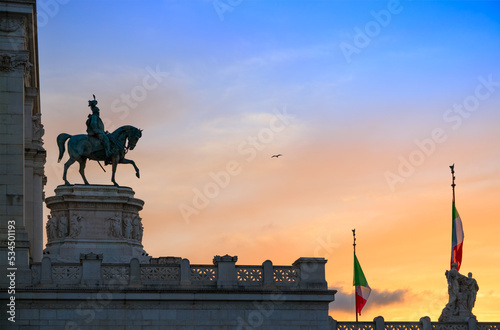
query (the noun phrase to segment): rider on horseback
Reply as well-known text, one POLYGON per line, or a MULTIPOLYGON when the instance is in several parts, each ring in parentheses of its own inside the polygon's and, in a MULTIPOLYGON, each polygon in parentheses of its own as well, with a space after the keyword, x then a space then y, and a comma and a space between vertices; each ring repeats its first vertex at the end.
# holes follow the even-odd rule
POLYGON ((88 117, 86 122, 87 130, 87 134, 94 137, 98 139, 104 147, 106 158, 109 158, 112 154, 110 148, 110 144, 107 132, 104 131, 104 125, 99 115, 100 110, 96 105, 98 103, 94 96, 94 100, 89 100, 89 107, 91 107, 92 113, 88 117))

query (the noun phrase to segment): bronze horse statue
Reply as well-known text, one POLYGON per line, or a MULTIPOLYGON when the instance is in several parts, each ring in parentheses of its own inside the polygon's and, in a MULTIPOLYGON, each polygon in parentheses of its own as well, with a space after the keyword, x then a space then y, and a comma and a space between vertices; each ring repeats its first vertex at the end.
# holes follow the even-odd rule
POLYGON ((65 151, 65 143, 69 138, 68 145, 68 151, 70 158, 64 165, 63 179, 66 185, 70 185, 66 178, 68 169, 75 161, 79 162, 80 166, 79 172, 83 178, 85 185, 89 184, 85 176, 84 171, 87 159, 99 161, 104 161, 108 164, 112 164, 112 176, 111 180, 116 187, 118 185, 115 180, 115 175, 117 164, 132 164, 135 169, 137 178, 140 178, 139 170, 134 161, 125 158, 125 154, 130 150, 134 149, 138 140, 142 135, 142 130, 136 128, 132 126, 128 125, 117 129, 112 133, 108 135, 111 145, 111 156, 107 159, 105 151, 101 143, 97 138, 84 134, 72 135, 65 133, 58 134, 57 141, 59 149, 59 155, 58 162, 60 162, 65 151))

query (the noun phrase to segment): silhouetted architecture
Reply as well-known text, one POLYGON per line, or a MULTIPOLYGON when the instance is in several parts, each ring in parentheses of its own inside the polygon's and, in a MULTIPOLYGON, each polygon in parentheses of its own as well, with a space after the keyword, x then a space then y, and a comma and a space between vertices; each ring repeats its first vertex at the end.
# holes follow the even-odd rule
POLYGON ((448 288, 449 300, 442 312, 439 318, 439 322, 448 322, 452 321, 456 322, 467 321, 471 318, 475 318, 472 310, 475 304, 476 297, 479 287, 476 281, 472 276, 472 273, 468 273, 468 277, 460 274, 457 270, 457 264, 453 262, 451 270, 445 272, 448 284, 448 288))

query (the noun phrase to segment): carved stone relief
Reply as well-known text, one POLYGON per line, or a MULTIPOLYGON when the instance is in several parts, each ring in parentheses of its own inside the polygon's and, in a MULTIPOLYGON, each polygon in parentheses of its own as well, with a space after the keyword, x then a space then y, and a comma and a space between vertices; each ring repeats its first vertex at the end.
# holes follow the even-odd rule
POLYGON ((125 214, 123 217, 123 236, 124 238, 131 239, 132 237, 132 222, 129 214, 125 214))
POLYGON ((18 70, 26 68, 29 69, 32 65, 29 61, 29 56, 27 52, 25 53, 0 53, 0 71, 9 72, 18 70))
POLYGON ((108 218, 107 220, 109 223, 108 236, 114 237, 121 238, 123 237, 122 228, 122 220, 117 216, 113 217, 115 218, 108 218))
POLYGON ((32 116, 32 128, 33 130, 32 135, 32 139, 36 144, 41 145, 43 144, 43 140, 42 137, 45 133, 44 126, 41 122, 41 113, 38 113, 32 116))
POLYGON ((48 220, 46 224, 46 228, 47 238, 48 241, 51 241, 57 238, 58 233, 57 228, 57 219, 52 217, 53 216, 49 215, 47 216, 48 220))
POLYGON ((24 31, 26 23, 26 18, 22 17, 0 17, 0 31, 10 33, 17 31, 18 29, 22 27, 24 31))
POLYGON ((73 214, 70 220, 70 226, 69 237, 73 238, 77 238, 78 237, 80 233, 82 228, 82 224, 81 222, 83 219, 83 217, 76 214, 73 214))
POLYGON ((138 215, 134 215, 134 217, 132 221, 132 239, 142 242, 142 237, 143 231, 142 220, 138 215))
POLYGON ((68 233, 68 220, 67 218, 64 214, 58 217, 57 228, 57 237, 60 238, 66 237, 68 233))

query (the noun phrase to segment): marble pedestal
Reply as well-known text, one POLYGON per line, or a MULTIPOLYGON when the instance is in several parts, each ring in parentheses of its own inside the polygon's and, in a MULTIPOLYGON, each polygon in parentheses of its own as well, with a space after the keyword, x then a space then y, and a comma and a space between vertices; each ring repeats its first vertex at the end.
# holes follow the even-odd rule
POLYGON ((91 253, 102 256, 102 263, 129 263, 132 258, 137 258, 140 263, 148 263, 150 258, 143 249, 142 240, 143 226, 139 213, 145 202, 134 197, 134 191, 128 187, 119 187, 108 185, 60 185, 55 190, 55 196, 49 197, 45 200, 47 206, 51 211, 46 227, 47 235, 47 244, 43 253, 50 258, 52 262, 79 263, 82 255, 91 253))

